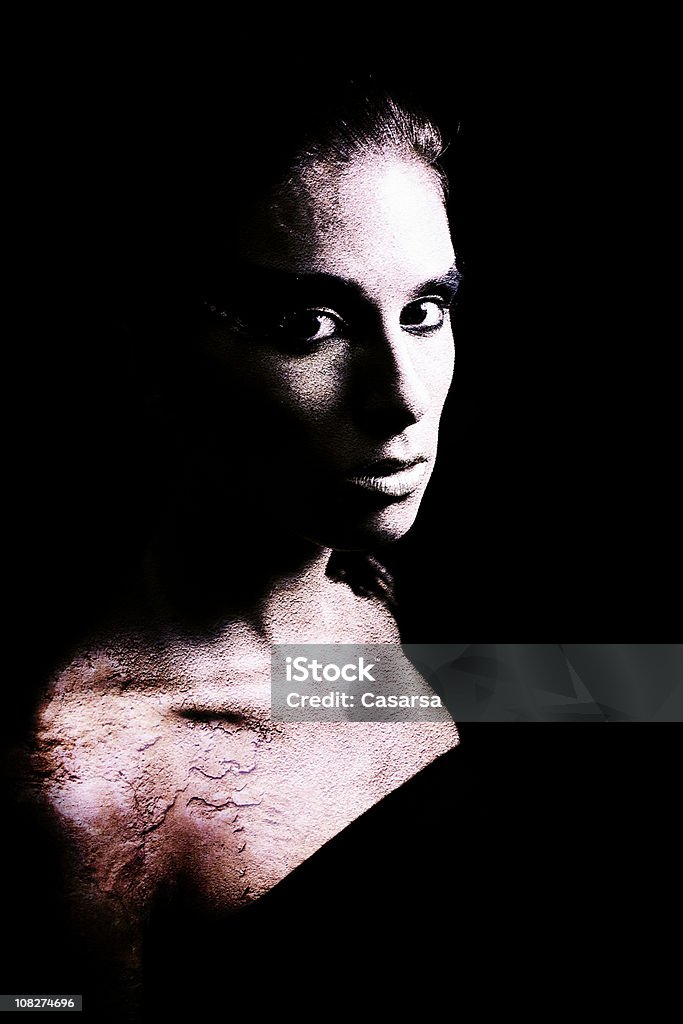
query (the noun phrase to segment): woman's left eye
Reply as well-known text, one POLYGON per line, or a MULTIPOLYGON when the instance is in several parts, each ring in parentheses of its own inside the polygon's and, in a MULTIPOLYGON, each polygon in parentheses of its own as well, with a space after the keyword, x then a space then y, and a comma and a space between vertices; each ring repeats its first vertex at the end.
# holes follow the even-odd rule
POLYGON ((301 346, 314 346, 335 336, 340 330, 342 323, 338 317, 329 311, 317 309, 309 309, 289 314, 281 321, 279 329, 280 337, 289 343, 301 346))
POLYGON ((400 318, 400 323, 404 330, 415 335, 430 335, 441 328, 445 320, 447 308, 443 300, 435 299, 421 299, 411 303, 402 310, 400 318))

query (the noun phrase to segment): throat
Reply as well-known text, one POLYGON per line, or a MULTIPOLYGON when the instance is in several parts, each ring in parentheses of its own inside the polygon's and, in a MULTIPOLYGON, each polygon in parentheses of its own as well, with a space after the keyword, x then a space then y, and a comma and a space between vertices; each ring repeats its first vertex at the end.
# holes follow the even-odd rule
POLYGON ((333 582, 326 573, 330 555, 329 551, 321 551, 318 556, 278 574, 271 573, 264 587, 241 612, 244 618, 256 627, 260 636, 271 643, 304 642, 335 642, 349 609, 350 590, 347 586, 333 582))

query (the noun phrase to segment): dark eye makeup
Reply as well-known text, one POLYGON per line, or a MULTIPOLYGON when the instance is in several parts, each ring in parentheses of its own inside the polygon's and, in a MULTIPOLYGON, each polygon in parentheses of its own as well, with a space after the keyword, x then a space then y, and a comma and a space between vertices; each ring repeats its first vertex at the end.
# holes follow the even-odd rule
MULTIPOLYGON (((351 341, 376 327, 378 313, 354 284, 324 275, 284 275, 268 269, 251 278, 233 282, 241 286, 230 290, 240 299, 221 304, 217 301, 205 300, 202 307, 210 319, 248 339, 273 345, 288 353, 305 354, 342 340, 351 341)), ((430 282, 402 308, 399 319, 401 330, 415 337, 427 338, 439 332, 446 321, 457 292, 459 277, 454 267, 443 278, 430 282)))
POLYGON ((443 326, 451 304, 439 296, 431 296, 419 299, 406 305, 401 313, 400 324, 404 331, 415 336, 426 337, 437 332, 443 326))
POLYGON ((336 312, 322 308, 312 308, 285 314, 276 328, 276 332, 280 340, 288 341, 295 345, 308 345, 312 347, 337 337, 348 333, 345 322, 336 312))

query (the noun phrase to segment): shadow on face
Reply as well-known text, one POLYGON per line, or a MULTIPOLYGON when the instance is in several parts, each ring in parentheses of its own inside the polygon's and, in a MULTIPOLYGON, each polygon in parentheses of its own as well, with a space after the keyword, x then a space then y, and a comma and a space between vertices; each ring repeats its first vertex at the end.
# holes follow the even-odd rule
POLYGON ((452 379, 454 355, 449 311, 458 280, 441 185, 436 173, 411 153, 388 149, 360 155, 344 166, 316 162, 254 211, 242 235, 236 267, 215 294, 206 295, 204 406, 211 436, 211 473, 239 491, 250 508, 300 536, 335 549, 357 549, 400 538, 412 525, 433 468, 442 408, 452 379))

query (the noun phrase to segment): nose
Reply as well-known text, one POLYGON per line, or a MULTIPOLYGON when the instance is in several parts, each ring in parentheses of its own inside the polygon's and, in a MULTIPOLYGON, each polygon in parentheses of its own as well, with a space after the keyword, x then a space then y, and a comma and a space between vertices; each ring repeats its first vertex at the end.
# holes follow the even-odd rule
POLYGON ((428 410, 430 402, 430 392, 424 379, 418 350, 420 340, 409 336, 398 325, 394 328, 382 327, 363 346, 363 358, 358 368, 361 400, 359 410, 364 426, 384 435, 399 433, 422 418, 428 410))

